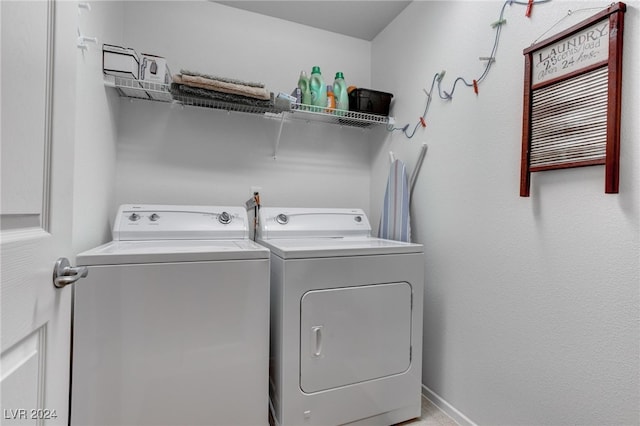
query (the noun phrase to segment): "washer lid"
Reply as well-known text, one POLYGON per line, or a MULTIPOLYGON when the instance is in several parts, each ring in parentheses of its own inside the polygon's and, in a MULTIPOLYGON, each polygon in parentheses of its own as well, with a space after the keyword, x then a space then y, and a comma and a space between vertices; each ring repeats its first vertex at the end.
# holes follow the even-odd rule
POLYGON ((263 240, 319 237, 328 238, 351 237, 367 237, 371 235, 371 227, 363 209, 313 208, 270 208, 261 208, 259 215, 259 223, 258 236, 263 240))
POLYGON ((76 263, 82 266, 128 264, 206 261, 264 259, 269 259, 269 250, 264 247, 249 240, 159 240, 157 241, 114 241, 81 253, 77 255, 76 263))
POLYGON ((113 241, 173 240, 188 240, 249 239, 249 230, 247 213, 245 207, 215 206, 150 205, 121 205, 114 221, 113 232, 113 241))
POLYGON ((354 256, 419 253, 423 253, 423 246, 418 244, 368 237, 341 237, 337 238, 310 238, 280 239, 258 240, 259 243, 267 247, 276 255, 281 258, 286 259, 354 256))

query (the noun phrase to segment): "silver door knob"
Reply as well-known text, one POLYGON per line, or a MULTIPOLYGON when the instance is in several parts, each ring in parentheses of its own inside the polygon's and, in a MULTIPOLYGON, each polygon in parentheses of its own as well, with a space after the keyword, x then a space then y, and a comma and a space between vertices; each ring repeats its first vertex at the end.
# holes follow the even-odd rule
POLYGON ((71 267, 68 258, 60 257, 55 264, 53 274, 53 283, 56 288, 62 288, 77 281, 78 280, 87 276, 88 274, 88 269, 86 266, 78 267, 71 267))

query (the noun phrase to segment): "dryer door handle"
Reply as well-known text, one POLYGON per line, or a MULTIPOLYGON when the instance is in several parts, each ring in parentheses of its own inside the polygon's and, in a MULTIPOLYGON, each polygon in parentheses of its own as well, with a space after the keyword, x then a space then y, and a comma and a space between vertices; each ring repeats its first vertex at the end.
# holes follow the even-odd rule
POLYGON ((322 332, 323 326, 312 326, 312 338, 314 347, 312 353, 313 357, 320 357, 322 352, 322 332))

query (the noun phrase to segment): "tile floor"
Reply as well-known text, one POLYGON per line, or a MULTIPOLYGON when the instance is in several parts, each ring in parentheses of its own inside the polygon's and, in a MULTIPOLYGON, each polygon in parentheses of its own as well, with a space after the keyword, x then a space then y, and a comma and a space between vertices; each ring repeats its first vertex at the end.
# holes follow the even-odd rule
MULTIPOLYGON (((426 398, 422 395, 422 405, 421 416, 418 418, 393 425, 394 426, 460 426, 455 421, 426 398)), ((275 423, 269 411, 269 425, 274 426, 275 423)))
POLYGON ((450 417, 442 411, 426 398, 422 395, 422 414, 420 418, 400 423, 395 426, 458 426, 458 424, 450 417))

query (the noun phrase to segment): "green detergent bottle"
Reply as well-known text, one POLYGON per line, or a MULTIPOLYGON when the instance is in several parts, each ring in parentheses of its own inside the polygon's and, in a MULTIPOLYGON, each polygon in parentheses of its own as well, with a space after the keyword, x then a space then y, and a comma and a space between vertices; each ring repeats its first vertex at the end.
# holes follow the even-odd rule
POLYGON ((311 109, 314 111, 321 111, 325 109, 327 104, 327 90, 326 85, 322 77, 319 66, 314 66, 312 70, 310 81, 311 103, 314 107, 311 109))
POLYGON ((349 102, 346 83, 345 84, 343 73, 338 71, 335 76, 335 80, 333 86, 333 90, 335 98, 336 108, 336 114, 343 115, 345 111, 349 111, 349 102))
POLYGON ((298 87, 301 93, 301 104, 307 105, 311 105, 311 97, 310 84, 309 79, 305 71, 301 71, 298 83, 298 87))

